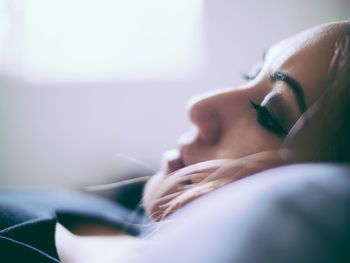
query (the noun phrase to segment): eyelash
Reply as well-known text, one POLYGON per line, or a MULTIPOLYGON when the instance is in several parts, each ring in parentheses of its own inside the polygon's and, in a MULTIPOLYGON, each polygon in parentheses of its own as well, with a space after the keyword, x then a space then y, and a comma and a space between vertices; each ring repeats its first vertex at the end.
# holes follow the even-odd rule
POLYGON ((275 119, 274 120, 266 107, 267 106, 262 106, 254 103, 254 102, 250 100, 250 103, 257 113, 257 120, 260 125, 266 129, 278 135, 286 135, 287 133, 275 119))
POLYGON ((263 66, 259 66, 259 68, 253 71, 256 71, 252 74, 248 73, 249 74, 244 73, 241 75, 243 79, 248 81, 253 80, 259 75, 261 71, 263 66))
POLYGON ((255 79, 259 73, 253 75, 247 74, 243 74, 241 75, 243 79, 249 81, 255 79))

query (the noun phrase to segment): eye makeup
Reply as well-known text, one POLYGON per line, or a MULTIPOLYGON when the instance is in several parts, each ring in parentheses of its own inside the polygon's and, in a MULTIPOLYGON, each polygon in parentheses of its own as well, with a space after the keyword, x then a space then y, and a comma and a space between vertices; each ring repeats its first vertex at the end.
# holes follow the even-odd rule
POLYGON ((294 94, 297 102, 300 109, 301 113, 304 113, 306 110, 306 103, 305 103, 303 90, 299 83, 294 79, 290 76, 285 73, 286 72, 276 71, 277 72, 270 73, 270 79, 272 83, 277 82, 275 81, 280 81, 286 84, 294 94))
POLYGON ((281 126, 271 115, 266 106, 256 104, 252 101, 250 99, 250 102, 253 107, 257 113, 257 120, 260 125, 266 129, 278 135, 285 135, 288 133, 281 126))
POLYGON ((253 80, 258 76, 262 69, 264 64, 264 62, 259 62, 261 63, 257 63, 247 74, 245 73, 240 76, 244 77, 242 78, 248 81, 253 80))
POLYGON ((269 51, 269 49, 266 49, 263 53, 261 62, 258 63, 254 65, 252 69, 247 73, 249 74, 244 73, 241 75, 243 79, 244 79, 248 81, 253 80, 257 77, 263 68, 263 67, 265 63, 266 57, 269 51))
POLYGON ((289 132, 289 131, 301 115, 299 109, 298 104, 293 93, 290 89, 285 87, 287 85, 283 83, 276 83, 277 87, 266 96, 261 104, 267 108, 270 114, 281 126, 285 131, 289 132))

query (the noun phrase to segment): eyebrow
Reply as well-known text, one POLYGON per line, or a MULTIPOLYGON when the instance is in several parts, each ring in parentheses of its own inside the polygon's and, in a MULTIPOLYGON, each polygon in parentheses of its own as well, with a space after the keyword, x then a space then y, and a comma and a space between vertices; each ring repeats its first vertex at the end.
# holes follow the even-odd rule
POLYGON ((305 103, 303 90, 298 82, 285 73, 278 71, 270 74, 270 80, 273 82, 277 81, 281 81, 285 82, 295 95, 298 105, 302 113, 306 112, 306 103, 305 103))

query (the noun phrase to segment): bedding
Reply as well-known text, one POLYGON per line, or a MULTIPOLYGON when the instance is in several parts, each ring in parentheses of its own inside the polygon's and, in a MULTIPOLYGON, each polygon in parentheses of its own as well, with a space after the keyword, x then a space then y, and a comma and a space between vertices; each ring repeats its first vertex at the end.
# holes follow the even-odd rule
MULTIPOLYGON (((228 262, 259 263, 263 262, 304 263, 314 262, 323 263, 329 262, 346 263, 350 262, 350 167, 345 165, 325 164, 303 164, 276 168, 259 173, 223 187, 186 205, 168 218, 167 223, 162 225, 148 238, 155 241, 157 245, 149 246, 139 262, 145 263, 164 262, 182 262, 224 263, 228 262)), ((94 196, 76 192, 56 190, 4 190, 0 190, 0 251, 1 262, 59 262, 54 241, 55 226, 58 221, 64 225, 76 222, 91 221, 108 224, 135 236, 145 234, 144 229, 138 224, 148 219, 141 215, 134 214, 129 210, 113 202, 94 196)))
POLYGON ((158 247, 152 247, 140 262, 167 262, 236 263, 259 263, 263 262, 276 263, 309 263, 313 262, 322 263, 350 263, 350 167, 345 165, 325 164, 301 164, 271 169, 243 179, 219 189, 190 203, 171 216, 169 222, 163 230, 158 231, 156 239, 162 241, 158 247))
POLYGON ((113 202, 96 196, 78 192, 58 190, 6 190, 0 190, 0 262, 34 262, 38 263, 43 262, 59 262, 59 260, 55 246, 55 231, 56 223, 59 222, 66 226, 81 222, 88 222, 102 224, 122 230, 127 233, 135 236, 141 234, 141 229, 139 224, 145 220, 143 216, 132 212, 132 211, 113 202))

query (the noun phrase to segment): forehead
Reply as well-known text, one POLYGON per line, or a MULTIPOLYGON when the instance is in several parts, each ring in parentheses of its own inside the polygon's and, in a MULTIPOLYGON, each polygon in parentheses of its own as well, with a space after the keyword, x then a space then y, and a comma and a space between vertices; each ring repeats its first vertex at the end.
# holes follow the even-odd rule
POLYGON ((303 90, 307 106, 309 106, 319 97, 323 90, 327 87, 328 73, 330 62, 334 54, 335 42, 343 32, 343 25, 340 23, 336 24, 330 24, 318 26, 302 32, 290 38, 281 41, 270 49, 266 58, 267 63, 270 71, 283 71, 299 82, 303 90))

